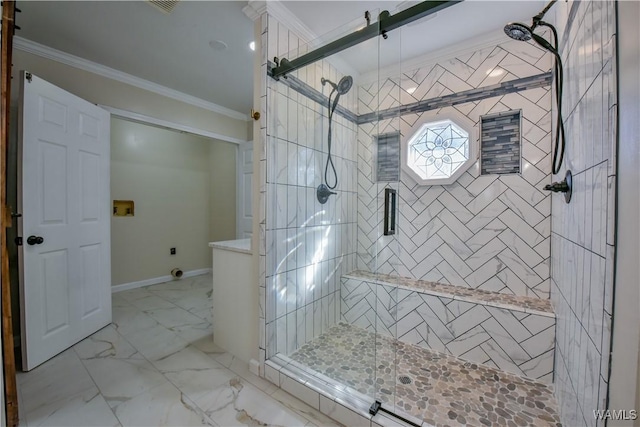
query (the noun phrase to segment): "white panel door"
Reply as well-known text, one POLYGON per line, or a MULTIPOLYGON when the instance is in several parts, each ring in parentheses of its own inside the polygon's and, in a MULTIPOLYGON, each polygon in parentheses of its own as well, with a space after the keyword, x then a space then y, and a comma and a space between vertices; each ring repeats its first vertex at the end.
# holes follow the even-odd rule
POLYGON ((239 145, 238 150, 237 175, 237 210, 236 214, 237 218, 237 238, 250 238, 252 235, 252 190, 253 164, 253 142, 248 142, 239 145))
POLYGON ((110 113, 33 75, 23 72, 21 86, 20 126, 21 138, 21 169, 19 173, 19 204, 23 216, 20 222, 23 245, 20 252, 21 262, 21 310, 23 369, 30 370, 103 327, 111 323, 110 209, 110 113))

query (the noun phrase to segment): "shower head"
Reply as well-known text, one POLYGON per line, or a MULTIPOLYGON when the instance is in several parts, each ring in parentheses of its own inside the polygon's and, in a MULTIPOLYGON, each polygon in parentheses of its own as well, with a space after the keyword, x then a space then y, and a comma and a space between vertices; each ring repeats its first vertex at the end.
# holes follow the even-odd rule
POLYGON ((552 170, 553 174, 557 174, 562 166, 565 148, 565 135, 562 114, 563 69, 561 56, 558 51, 558 36, 556 28, 551 24, 543 21, 544 16, 558 0, 551 0, 540 13, 533 17, 531 26, 522 23, 514 22, 508 24, 504 27, 504 31, 507 36, 515 40, 522 41, 527 41, 532 40, 546 50, 552 53, 555 58, 555 62, 554 66, 555 70, 556 112, 558 110, 555 143, 555 148, 553 157, 552 170), (551 34, 551 43, 533 31, 540 26, 550 28, 551 34))
POLYGON ((504 27, 504 31, 506 35, 513 39, 521 41, 527 41, 531 39, 533 34, 533 29, 526 25, 521 23, 514 22, 508 24, 504 27))
POLYGON ((521 23, 509 23, 503 28, 506 35, 515 40, 522 41, 528 41, 532 39, 542 47, 548 50, 554 54, 557 54, 557 50, 548 42, 542 37, 534 33, 535 28, 539 25, 551 26, 544 21, 537 21, 530 27, 521 23))
POLYGON ((321 80, 321 84, 324 86, 327 82, 332 86, 334 91, 337 91, 339 95, 344 95, 349 91, 352 86, 353 82, 353 78, 350 76, 344 76, 337 85, 331 81, 322 77, 321 80))
POLYGON ((350 76, 344 76, 339 82, 337 86, 337 90, 340 95, 344 95, 345 94, 351 89, 353 82, 353 78, 350 76))

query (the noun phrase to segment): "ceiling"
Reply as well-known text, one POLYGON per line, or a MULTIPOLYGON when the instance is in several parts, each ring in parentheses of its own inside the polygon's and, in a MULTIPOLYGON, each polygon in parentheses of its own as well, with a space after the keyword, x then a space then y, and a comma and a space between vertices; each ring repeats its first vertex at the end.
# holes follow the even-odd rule
MULTIPOLYGON (((144 1, 24 1, 19 4, 23 12, 17 18, 17 23, 22 29, 16 35, 133 75, 236 111, 247 113, 252 105, 252 81, 253 53, 248 46, 253 37, 253 23, 242 11, 247 1, 180 1, 171 14, 165 14, 144 1), (210 44, 219 40, 229 45, 224 51, 214 49, 210 44)), ((377 38, 343 52, 340 58, 359 74, 403 60, 426 54, 494 31, 499 33, 506 22, 519 20, 528 21, 544 6, 544 1, 493 1, 467 0, 441 11, 433 19, 426 18, 389 34, 389 39, 381 42, 379 55, 377 38)), ((417 2, 379 1, 330 1, 309 0, 305 1, 285 1, 284 5, 313 33, 321 35, 333 30, 324 40, 349 33, 364 23, 362 17, 365 10, 371 10, 374 20, 379 10, 397 11, 398 5, 411 5, 417 2)))
MULTIPOLYGON (((508 1, 466 0, 459 3, 389 33, 386 40, 375 38, 348 49, 337 56, 359 74, 365 74, 369 72, 437 51, 450 46, 463 44, 466 40, 472 45, 475 39, 488 36, 505 37, 502 29, 506 23, 516 21, 530 22, 532 16, 536 15, 545 5, 545 0, 514 0, 508 1)), ((365 10, 369 10, 374 20, 380 11, 388 10, 392 15, 420 2, 417 1, 344 1, 324 2, 308 1, 285 1, 285 6, 305 24, 315 34, 321 35, 343 23, 342 27, 332 31, 321 38, 325 42, 354 31, 365 23, 363 16, 365 10)))
POLYGON ((23 1, 19 6, 23 12, 17 16, 17 24, 22 28, 16 35, 130 74, 246 114, 251 109, 253 86, 253 53, 247 45, 253 40, 253 23, 241 10, 247 3, 243 1, 180 1, 171 14, 166 14, 144 1, 23 1), (228 45, 228 49, 223 51, 214 50, 209 43, 220 39, 228 45))

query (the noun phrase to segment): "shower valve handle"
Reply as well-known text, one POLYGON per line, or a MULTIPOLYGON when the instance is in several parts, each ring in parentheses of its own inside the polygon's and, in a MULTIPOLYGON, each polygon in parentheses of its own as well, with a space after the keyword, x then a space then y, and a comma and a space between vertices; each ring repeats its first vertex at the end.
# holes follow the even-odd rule
POLYGON ((544 187, 544 190, 555 192, 560 192, 564 193, 566 203, 570 202, 572 195, 572 187, 573 185, 572 174, 570 170, 566 171, 565 179, 562 181, 549 184, 544 187))
POLYGON ((317 189, 317 197, 318 201, 322 204, 324 204, 327 202, 330 195, 336 195, 337 193, 330 190, 325 184, 321 184, 317 189))
POLYGON ((569 187, 565 180, 561 182, 555 182, 551 184, 545 185, 544 190, 555 192, 565 192, 569 191, 569 187))

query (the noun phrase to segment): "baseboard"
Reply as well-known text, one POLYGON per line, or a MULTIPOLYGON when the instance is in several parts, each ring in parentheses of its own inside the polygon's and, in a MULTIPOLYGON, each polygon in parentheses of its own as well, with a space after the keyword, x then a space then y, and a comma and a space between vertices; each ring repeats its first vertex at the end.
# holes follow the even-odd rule
POLYGON ((187 271, 183 272, 183 274, 182 279, 178 279, 174 278, 170 275, 147 279, 139 281, 116 285, 112 286, 112 293, 116 293, 119 292, 157 284, 175 280, 181 280, 187 278, 211 273, 213 269, 209 268, 201 269, 187 271))

